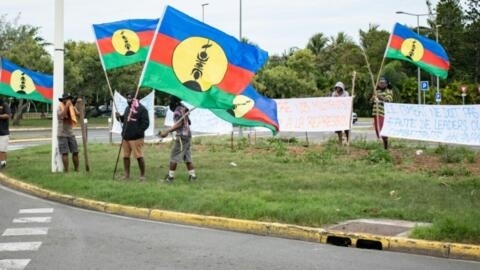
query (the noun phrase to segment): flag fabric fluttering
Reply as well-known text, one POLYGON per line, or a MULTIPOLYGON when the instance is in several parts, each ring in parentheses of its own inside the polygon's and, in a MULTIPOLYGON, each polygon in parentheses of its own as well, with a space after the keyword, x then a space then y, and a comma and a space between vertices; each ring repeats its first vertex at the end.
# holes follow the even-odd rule
POLYGON ((407 27, 400 24, 396 23, 390 37, 385 53, 385 57, 407 61, 415 65, 428 72, 441 78, 446 79, 448 75, 450 64, 447 54, 442 46, 435 41, 417 34, 407 27))
POLYGON ((131 19, 100 24, 93 24, 93 28, 99 53, 104 69, 108 70, 140 62, 144 62, 146 60, 151 43, 158 25, 159 19, 131 19))
POLYGON ((191 17, 170 6, 167 6, 150 50, 142 75, 140 86, 148 87, 174 95, 196 107, 212 109, 221 109, 232 110, 242 104, 235 104, 234 99, 244 91, 251 82, 255 74, 265 63, 269 54, 258 47, 241 41, 221 31, 191 17))
POLYGON ((52 103, 53 95, 53 76, 29 70, 21 67, 13 63, 2 57, 1 59, 0 84, 0 94, 21 99, 33 100, 48 103, 52 103))
POLYGON ((228 110, 212 109, 211 111, 220 118, 235 125, 249 127, 264 127, 270 129, 274 135, 279 131, 279 123, 277 117, 277 105, 275 100, 260 95, 252 85, 248 85, 246 89, 237 97, 237 106, 232 110, 228 110))

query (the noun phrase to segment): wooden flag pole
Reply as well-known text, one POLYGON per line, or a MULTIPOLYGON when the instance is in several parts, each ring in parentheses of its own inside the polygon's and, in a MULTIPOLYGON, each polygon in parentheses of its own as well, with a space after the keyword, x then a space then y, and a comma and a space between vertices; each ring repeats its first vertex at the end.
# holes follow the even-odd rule
POLYGON ((87 132, 86 128, 84 115, 85 111, 85 105, 82 98, 78 98, 76 102, 76 107, 78 108, 79 114, 79 119, 81 128, 82 140, 83 148, 85 168, 88 173, 90 170, 88 158, 88 152, 87 147, 88 141, 87 136, 87 132))
POLYGON ((349 125, 350 127, 348 133, 349 131, 349 136, 347 142, 347 148, 348 150, 350 143, 351 138, 352 140, 352 130, 353 112, 353 108, 355 89, 356 71, 353 71, 352 78, 352 89, 351 93, 352 101, 351 108, 350 121, 349 125))

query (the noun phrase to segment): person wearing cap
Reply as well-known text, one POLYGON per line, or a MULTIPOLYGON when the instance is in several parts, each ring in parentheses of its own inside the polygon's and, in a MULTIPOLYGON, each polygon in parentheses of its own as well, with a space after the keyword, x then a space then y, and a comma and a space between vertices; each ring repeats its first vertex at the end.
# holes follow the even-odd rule
POLYGON ((78 146, 73 129, 77 124, 77 119, 79 112, 74 105, 74 97, 69 93, 64 93, 59 100, 60 101, 57 112, 58 120, 58 131, 57 135, 59 151, 61 155, 64 173, 69 171, 69 160, 68 156, 69 152, 72 153, 72 159, 74 171, 79 171, 79 159, 78 152, 79 154, 78 146))
POLYGON ((117 112, 116 115, 117 120, 123 123, 122 132, 122 141, 123 157, 124 173, 123 180, 128 180, 130 177, 130 156, 133 156, 137 161, 140 173, 139 180, 141 182, 145 180, 145 162, 143 150, 145 133, 149 126, 150 122, 147 110, 131 92, 126 96, 128 105, 125 109, 123 115, 117 112))
MULTIPOLYGON (((384 102, 393 102, 393 91, 390 89, 392 88, 388 81, 385 77, 381 77, 380 79, 373 97, 371 101, 373 104, 372 117, 373 115, 373 123, 377 137, 380 138, 380 133, 383 127, 384 119, 384 102)), ((388 149, 388 137, 382 136, 381 138, 383 142, 384 149, 388 149)))
MULTIPOLYGON (((345 89, 345 85, 341 82, 340 81, 336 83, 334 87, 334 91, 332 93, 332 97, 347 97, 350 95, 349 94, 345 89)), ((345 133, 345 143, 347 143, 348 145, 349 139, 349 130, 346 130, 342 131, 335 131, 336 134, 337 132, 338 137, 338 141, 339 145, 342 145, 343 143, 343 133, 345 133)))
POLYGON ((12 113, 9 104, 2 98, 4 97, 0 97, 0 169, 5 168, 7 163, 7 153, 9 141, 9 121, 12 115, 12 113))
POLYGON ((188 115, 190 110, 184 105, 183 105, 178 97, 172 95, 170 98, 169 107, 173 114, 174 125, 166 131, 161 131, 159 135, 163 138, 167 136, 171 131, 176 131, 175 142, 172 148, 170 156, 169 171, 164 179, 166 183, 173 183, 176 169, 179 162, 185 162, 189 175, 188 180, 191 182, 197 180, 197 178, 192 160, 191 145, 192 134, 190 128, 191 123, 188 115))

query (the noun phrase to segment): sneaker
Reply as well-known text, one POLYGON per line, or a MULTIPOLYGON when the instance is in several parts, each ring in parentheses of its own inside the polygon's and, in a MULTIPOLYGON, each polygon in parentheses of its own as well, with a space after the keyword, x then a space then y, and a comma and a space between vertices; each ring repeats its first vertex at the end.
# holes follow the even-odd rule
POLYGON ((174 177, 172 177, 168 175, 167 174, 164 180, 166 183, 172 183, 174 181, 174 177))
POLYGON ((193 175, 189 175, 188 181, 192 182, 197 180, 197 177, 193 175))
POLYGON ((6 161, 2 161, 1 163, 0 161, 0 168, 2 169, 6 167, 6 161))

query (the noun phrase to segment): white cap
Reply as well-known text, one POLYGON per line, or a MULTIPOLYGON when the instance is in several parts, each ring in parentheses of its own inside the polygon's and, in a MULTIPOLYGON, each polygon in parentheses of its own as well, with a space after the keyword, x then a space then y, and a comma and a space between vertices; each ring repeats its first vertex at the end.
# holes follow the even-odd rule
POLYGON ((345 90, 345 87, 343 83, 341 82, 337 82, 334 87, 339 87, 343 90, 345 90))

